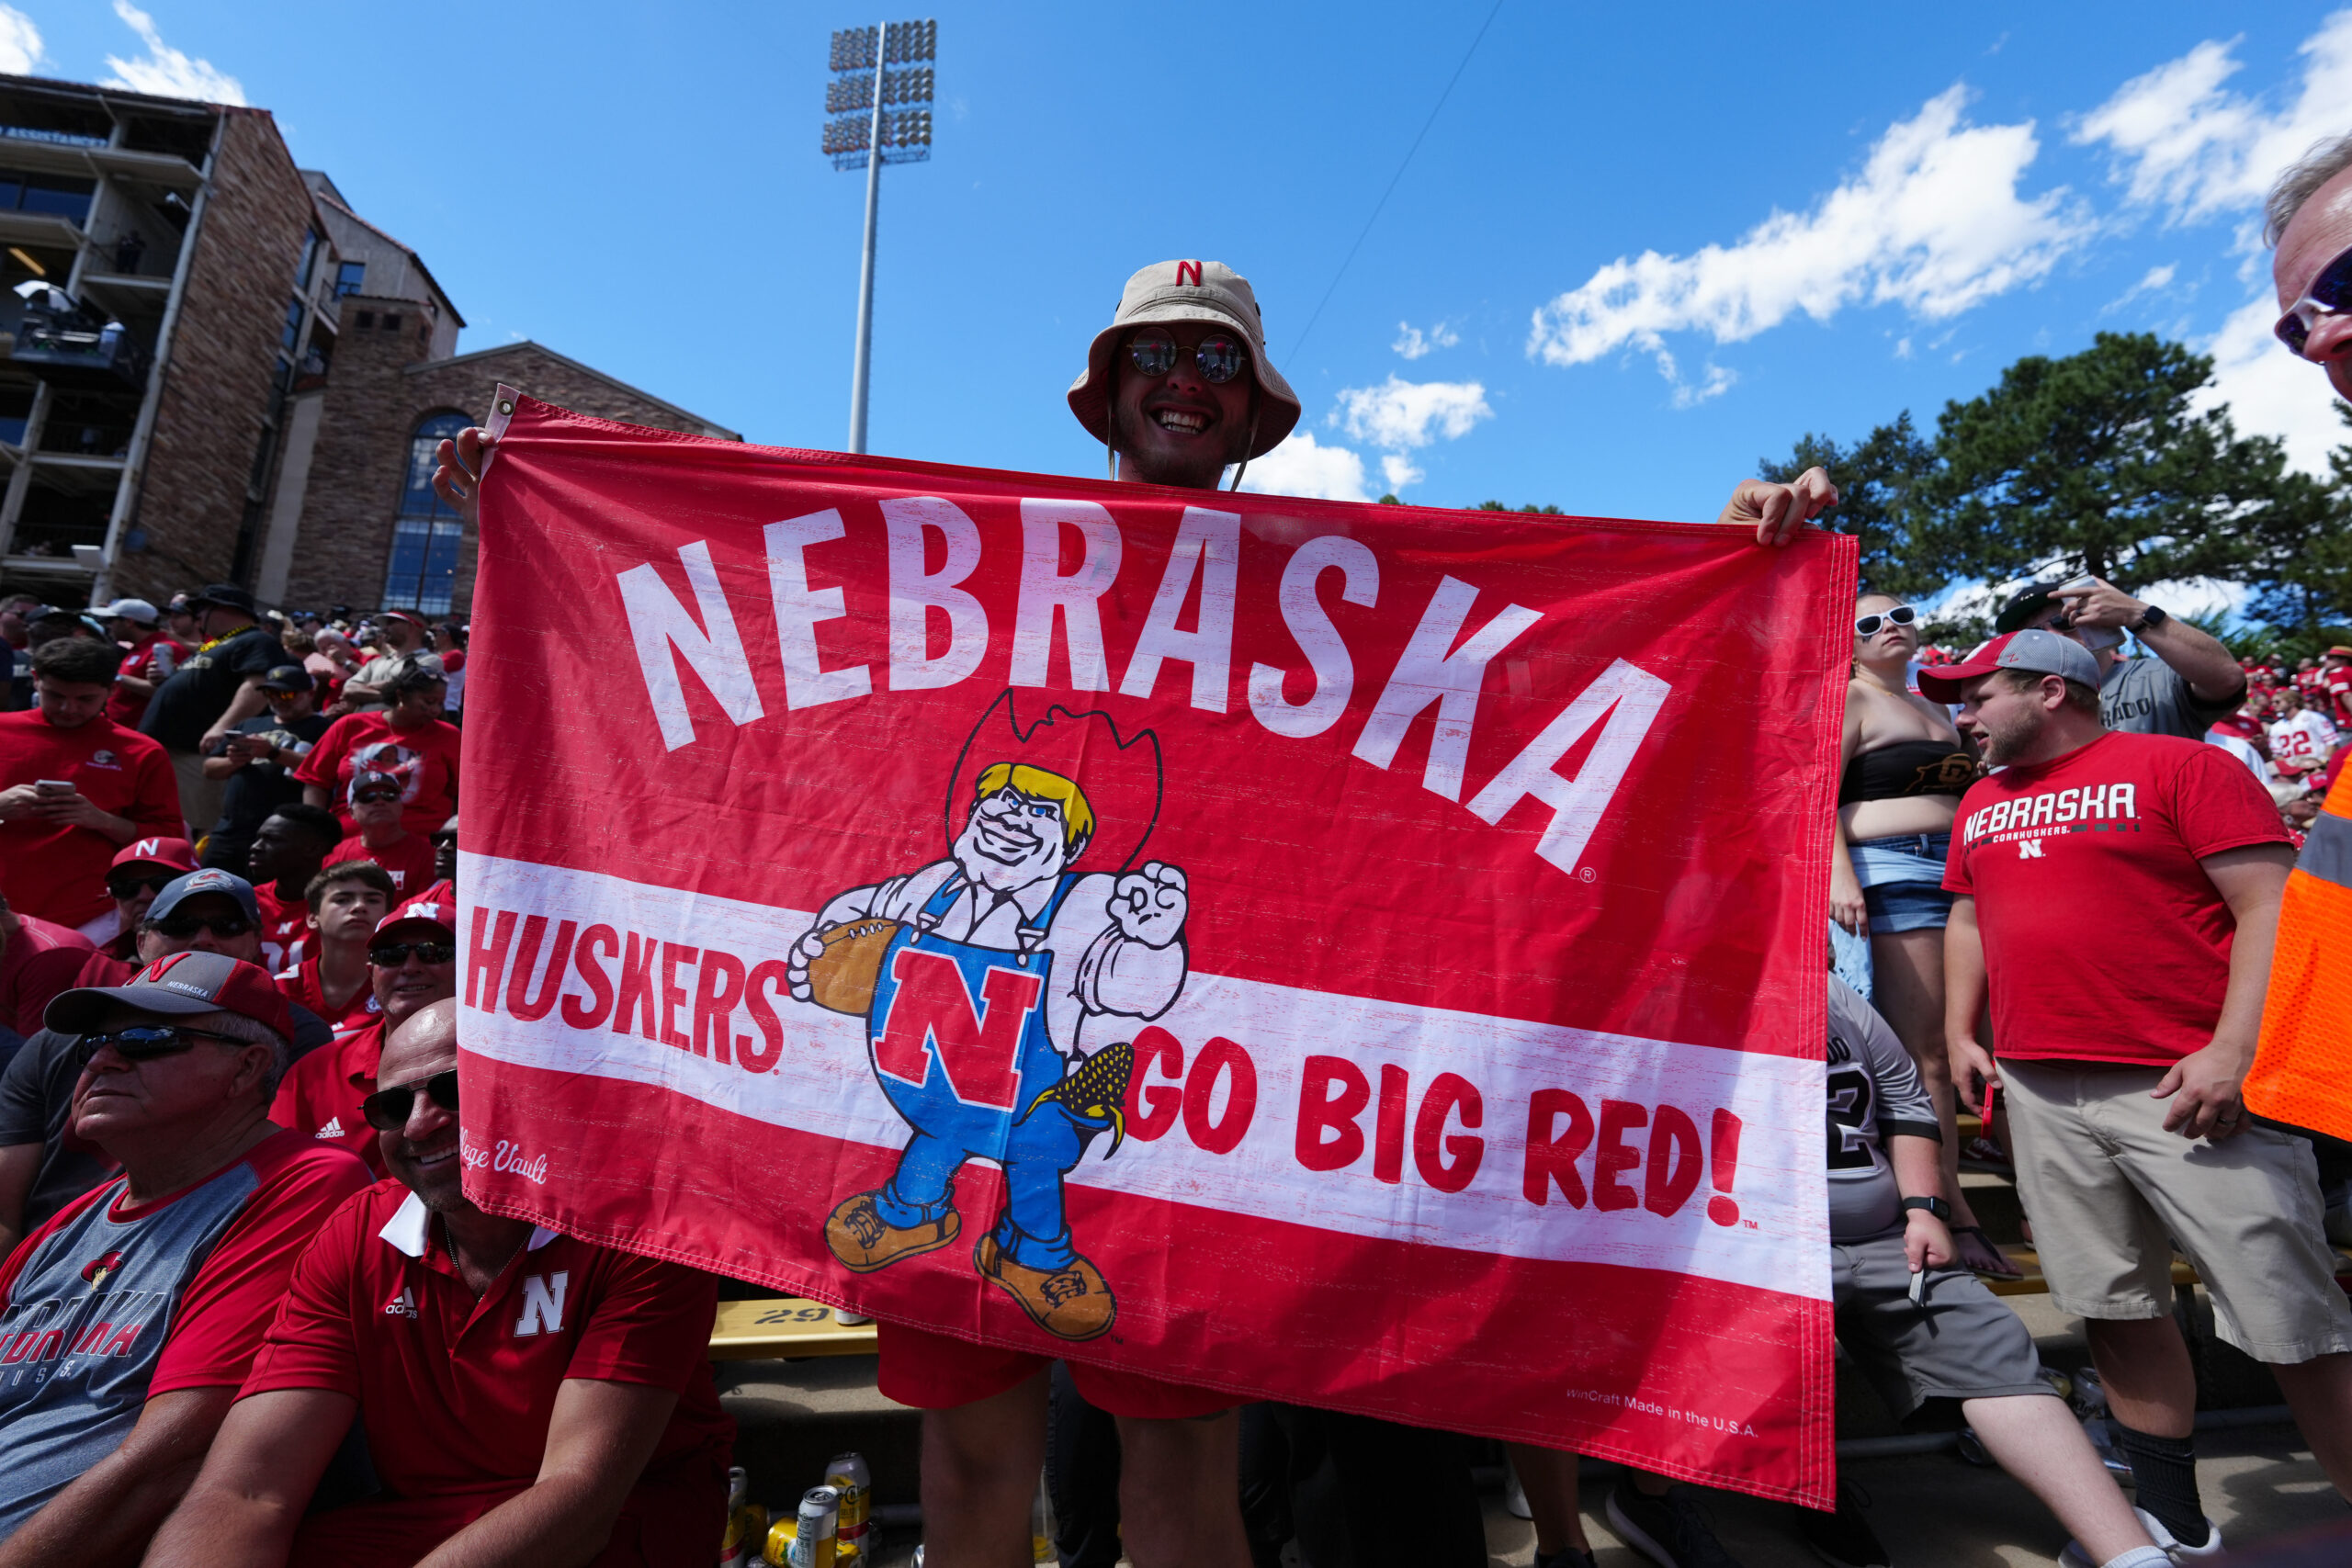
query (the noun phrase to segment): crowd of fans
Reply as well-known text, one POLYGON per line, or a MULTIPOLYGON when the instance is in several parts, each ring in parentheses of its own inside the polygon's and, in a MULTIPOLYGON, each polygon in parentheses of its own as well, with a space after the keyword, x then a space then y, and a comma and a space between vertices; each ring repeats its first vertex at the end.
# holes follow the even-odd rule
MULTIPOLYGON (((717 1557, 732 1438, 706 1360, 718 1287, 710 1276, 481 1211, 464 1196, 455 901, 465 629, 392 609, 367 617, 266 615, 244 589, 219 583, 157 607, 127 598, 91 613, 0 600, 9 678, 0 716, 0 1564, 710 1563, 717 1557)), ((2162 608, 2087 576, 2018 590, 1977 649, 1922 649, 1919 607, 1867 592, 1856 603, 1825 948, 1830 1269, 1839 1343, 1899 1418, 1964 1422, 2069 1532, 2068 1564, 2153 1568, 2219 1553, 2194 1471, 2195 1378, 2171 1309, 2176 1247, 2211 1291, 2220 1337, 2271 1368, 2330 1483, 2352 1496, 2352 1311, 2335 1278, 2321 1169, 2352 1150, 2245 1110, 2283 887, 2352 734, 2352 648, 2288 670, 2245 660, 2162 608), (2018 1271, 1967 1206, 1958 1178, 1962 1106, 1982 1118, 1984 1154, 2014 1169, 2054 1304, 2082 1318, 2137 1493, 2133 1506, 2043 1373, 2031 1337, 1983 1281, 2018 1271)), ((1310 1568, 1487 1562, 1463 1448, 1446 1436, 880 1325, 881 1388, 923 1414, 922 1506, 931 1568, 1031 1561, 1030 1502, 1042 1467, 1053 1481, 1067 1564, 1274 1564, 1291 1541, 1310 1568)), ((1216 263, 1162 263, 1136 273, 1068 400, 1123 479, 1205 489, 1287 435, 1301 410, 1267 357, 1249 283, 1216 263)), ((1624 1467, 1601 1505, 1621 1539, 1665 1568, 1731 1564, 1696 1490, 1624 1467)), ((1507 1449, 1547 1568, 1591 1568, 1574 1455, 1514 1443, 1507 1449)), ((1787 485, 1743 480, 1721 517, 1772 547, 1838 500, 1817 469, 1787 485)), ((1834 1511, 1798 1510, 1794 1527, 1833 1564, 1887 1563, 1860 1496, 1841 1486, 1834 1511)), ((473 430, 443 446, 435 490, 467 513, 492 438, 473 430)), ((2307 340, 2352 351, 2352 317, 2322 301, 2307 340)), ((2352 307, 2352 198, 2329 219, 2352 307)), ((2352 182, 2352 138, 2316 180, 2352 182)))

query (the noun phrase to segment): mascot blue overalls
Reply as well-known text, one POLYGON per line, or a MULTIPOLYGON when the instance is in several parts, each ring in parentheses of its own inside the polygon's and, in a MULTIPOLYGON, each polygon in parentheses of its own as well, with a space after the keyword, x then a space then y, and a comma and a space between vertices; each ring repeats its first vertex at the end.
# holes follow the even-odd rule
MULTIPOLYGON (((1180 869, 1159 863, 1091 874, 1074 870, 1099 831, 1095 811, 1077 775, 1087 748, 1055 747, 1058 771, 1019 761, 989 761, 975 769, 948 859, 831 899, 792 953, 790 981, 795 998, 865 1016, 876 1079, 912 1133, 889 1182, 841 1201, 826 1225, 827 1246, 845 1267, 863 1273, 951 1245, 961 1232, 953 1178, 968 1158, 990 1159, 1003 1169, 1006 1207, 973 1251, 977 1271, 1009 1292, 1046 1331, 1076 1341, 1107 1333, 1116 1314, 1114 1295, 1096 1267, 1077 1250, 1065 1211, 1062 1181, 1099 1131, 1120 1132, 1134 1029, 1171 1007, 1185 982, 1186 880, 1180 869)), ((1155 745, 1151 805, 1158 806, 1155 745)))

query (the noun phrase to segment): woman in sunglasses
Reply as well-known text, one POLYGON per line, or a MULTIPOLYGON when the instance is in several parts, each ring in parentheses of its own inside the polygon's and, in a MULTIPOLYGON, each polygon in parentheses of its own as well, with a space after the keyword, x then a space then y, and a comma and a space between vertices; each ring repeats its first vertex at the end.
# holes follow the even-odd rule
POLYGON ((1831 917, 1846 933, 1868 941, 1871 973, 1871 1000, 1916 1059, 1936 1105, 1941 1128, 1946 1195, 1953 1205, 1952 1230, 1963 1263, 1980 1272, 2014 1278, 2018 1271, 1985 1236, 1959 1187, 1954 1095, 1942 1043, 1944 999, 1942 941, 1952 897, 1942 886, 1951 830, 1962 795, 1977 775, 1977 764, 1945 707, 1913 692, 1910 669, 1920 644, 1917 607, 1886 594, 1866 593, 1857 601, 1853 660, 1842 734, 1838 826, 1833 843, 1831 917))

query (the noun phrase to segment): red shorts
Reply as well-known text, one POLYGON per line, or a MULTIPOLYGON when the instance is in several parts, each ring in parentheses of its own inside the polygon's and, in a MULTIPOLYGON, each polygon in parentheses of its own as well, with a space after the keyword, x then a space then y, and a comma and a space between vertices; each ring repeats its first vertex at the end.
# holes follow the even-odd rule
MULTIPOLYGON (((877 1320, 878 1384, 881 1393, 899 1404, 922 1409, 947 1409, 969 1404, 1006 1392, 1048 1368, 1055 1357, 985 1345, 877 1320)), ((1179 1384, 1072 1360, 1067 1363, 1080 1393, 1091 1404, 1113 1416, 1153 1419, 1191 1419, 1214 1415, 1248 1402, 1243 1398, 1217 1391, 1179 1384)))

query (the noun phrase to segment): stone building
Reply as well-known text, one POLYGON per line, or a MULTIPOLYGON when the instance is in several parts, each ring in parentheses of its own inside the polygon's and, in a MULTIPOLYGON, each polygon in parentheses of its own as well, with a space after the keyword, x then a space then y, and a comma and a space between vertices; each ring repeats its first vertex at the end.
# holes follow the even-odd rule
POLYGON ((500 380, 597 416, 739 440, 739 435, 540 345, 524 341, 462 355, 454 352, 463 319, 416 254, 359 216, 323 173, 299 170, 268 113, 21 77, 0 76, 0 587, 73 604, 132 594, 156 600, 208 581, 240 581, 271 605, 463 613, 470 594, 474 545, 429 490, 430 452, 442 435, 480 419, 500 380))

